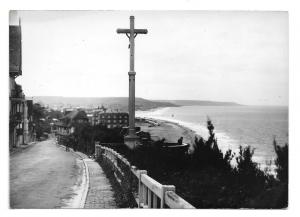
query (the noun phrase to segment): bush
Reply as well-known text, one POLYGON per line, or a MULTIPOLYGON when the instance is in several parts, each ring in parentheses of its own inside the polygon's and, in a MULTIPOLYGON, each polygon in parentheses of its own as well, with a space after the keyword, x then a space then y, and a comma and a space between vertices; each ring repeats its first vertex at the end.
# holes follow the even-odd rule
POLYGON ((279 195, 280 195, 278 200, 277 203, 278 207, 285 208, 288 206, 288 144, 286 144, 282 147, 278 145, 277 144, 276 140, 274 139, 273 143, 274 147, 277 157, 275 161, 275 165, 277 166, 276 171, 279 182, 278 186, 276 186, 276 189, 279 195))
POLYGON ((275 152, 277 156, 276 160, 275 161, 277 176, 278 179, 282 182, 287 182, 288 180, 288 144, 286 144, 282 147, 278 145, 277 144, 276 140, 274 138, 273 144, 275 152))
POLYGON ((240 156, 236 157, 237 166, 236 169, 239 174, 248 175, 256 175, 256 174, 258 171, 257 163, 253 162, 252 158, 254 153, 254 149, 253 149, 249 146, 244 147, 244 148, 241 146, 239 146, 239 155, 240 156))
POLYGON ((232 168, 230 163, 234 156, 234 155, 231 150, 228 150, 224 155, 222 152, 219 148, 217 143, 217 139, 215 138, 214 127, 214 126, 209 118, 208 117, 207 124, 207 128, 209 132, 209 137, 207 141, 205 141, 201 136, 198 140, 197 136, 195 139, 194 151, 191 156, 192 160, 192 167, 196 169, 203 168, 203 167, 212 166, 218 168, 220 168, 226 170, 231 170, 232 168))
POLYGON ((95 141, 100 141, 103 143, 108 143, 112 142, 114 143, 123 142, 123 137, 120 132, 121 132, 121 128, 117 128, 109 129, 106 127, 101 125, 91 126, 90 124, 86 123, 78 123, 73 125, 74 129, 74 133, 68 136, 68 142, 69 146, 74 148, 73 149, 76 151, 80 151, 88 155, 92 155, 95 151, 95 141))

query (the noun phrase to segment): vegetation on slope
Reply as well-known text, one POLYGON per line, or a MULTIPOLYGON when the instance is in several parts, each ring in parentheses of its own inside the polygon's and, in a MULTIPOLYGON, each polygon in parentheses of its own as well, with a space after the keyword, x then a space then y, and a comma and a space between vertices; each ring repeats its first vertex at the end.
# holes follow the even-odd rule
POLYGON ((276 177, 260 169, 258 164, 252 160, 254 150, 250 146, 240 147, 237 157, 230 149, 224 154, 219 148, 214 133, 214 127, 209 119, 207 125, 209 132, 209 137, 207 141, 202 138, 195 138, 195 151, 191 154, 182 153, 178 154, 171 153, 163 147, 163 141, 155 142, 147 145, 141 146, 134 150, 130 150, 125 146, 113 146, 114 149, 125 156, 134 165, 141 169, 146 169, 150 176, 162 183, 175 185, 177 193, 198 208, 285 208, 288 204, 287 192, 288 188, 287 166, 288 156, 288 145, 281 147, 274 142, 274 146, 277 156, 275 163, 277 167, 277 175, 276 177), (236 167, 232 166, 231 160, 235 160, 237 164, 236 167))

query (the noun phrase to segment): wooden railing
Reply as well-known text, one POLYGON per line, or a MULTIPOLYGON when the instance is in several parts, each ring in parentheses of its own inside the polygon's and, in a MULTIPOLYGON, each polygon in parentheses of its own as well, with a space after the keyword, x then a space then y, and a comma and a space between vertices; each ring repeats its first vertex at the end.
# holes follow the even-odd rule
POLYGON ((147 171, 138 169, 129 162, 126 158, 110 148, 99 145, 99 143, 95 143, 95 152, 96 158, 105 163, 109 165, 114 172, 115 177, 119 183, 121 187, 125 189, 126 192, 131 193, 134 197, 137 203, 139 208, 159 208, 188 209, 194 209, 194 207, 182 198, 175 193, 175 185, 163 185, 147 175, 147 171))

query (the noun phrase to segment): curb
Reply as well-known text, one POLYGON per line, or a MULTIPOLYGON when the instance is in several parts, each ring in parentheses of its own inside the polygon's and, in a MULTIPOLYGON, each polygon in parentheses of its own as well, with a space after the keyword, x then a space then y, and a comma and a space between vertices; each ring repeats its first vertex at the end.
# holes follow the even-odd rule
MULTIPOLYGON (((78 209, 79 208, 84 208, 87 197, 87 196, 89 189, 90 182, 89 179, 89 170, 84 158, 80 155, 78 153, 74 152, 74 150, 70 148, 70 152, 71 152, 79 157, 82 161, 84 165, 85 169, 85 185, 83 194, 80 201, 78 209)), ((65 147, 64 145, 63 147, 65 147)))
POLYGON ((87 196, 89 189, 90 182, 89 179, 89 170, 87 165, 84 159, 81 160, 83 161, 85 168, 86 182, 86 186, 85 186, 83 195, 80 201, 79 209, 80 208, 84 208, 87 197, 87 196))

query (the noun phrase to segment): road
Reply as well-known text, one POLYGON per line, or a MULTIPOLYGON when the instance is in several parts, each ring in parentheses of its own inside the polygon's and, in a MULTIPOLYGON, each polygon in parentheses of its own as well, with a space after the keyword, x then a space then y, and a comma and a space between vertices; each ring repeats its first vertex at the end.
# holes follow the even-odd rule
POLYGON ((70 207, 74 198, 78 197, 78 190, 82 183, 82 179, 84 172, 84 166, 82 161, 74 153, 64 151, 66 150, 57 145, 53 139, 50 139, 45 141, 39 142, 27 148, 20 152, 15 153, 10 156, 10 208, 61 208, 70 207))

